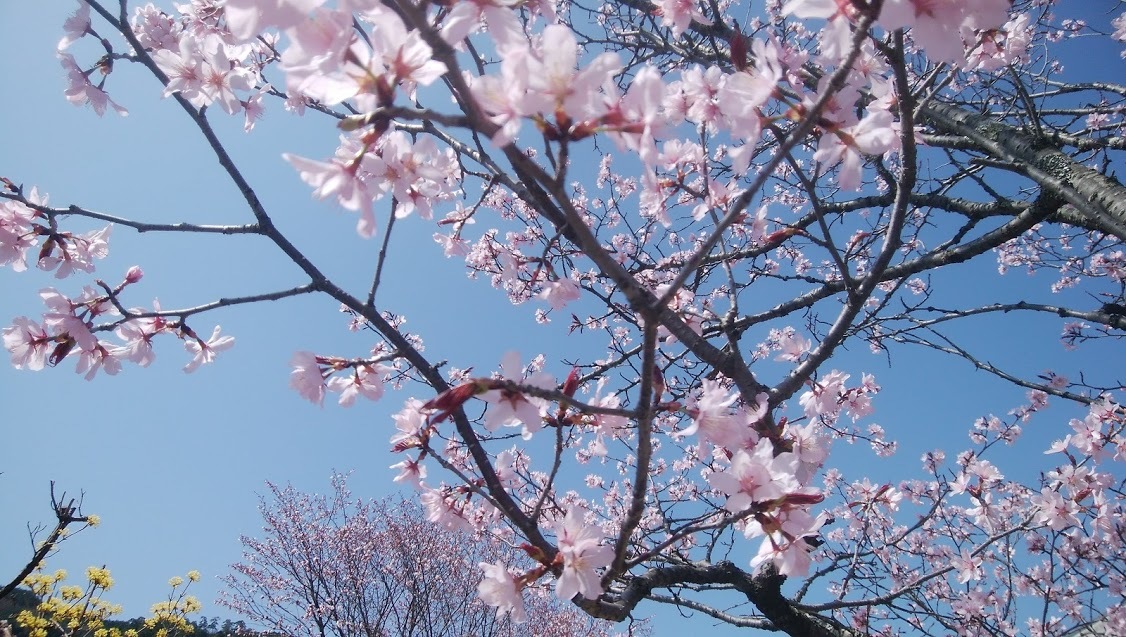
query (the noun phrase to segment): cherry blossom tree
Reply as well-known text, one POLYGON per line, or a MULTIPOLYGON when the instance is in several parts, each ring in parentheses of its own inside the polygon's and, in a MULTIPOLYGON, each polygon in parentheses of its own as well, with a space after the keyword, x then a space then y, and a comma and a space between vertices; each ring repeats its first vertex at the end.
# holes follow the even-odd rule
MULTIPOLYGON (((187 373, 217 361, 235 340, 204 321, 241 306, 317 293, 340 306, 375 343, 359 356, 296 351, 290 384, 307 401, 395 400, 396 479, 416 489, 429 522, 521 546, 533 563, 485 561, 477 574, 480 599, 518 623, 535 588, 546 585, 593 617, 621 621, 667 603, 728 623, 798 635, 1012 634, 1062 635, 1091 622, 1125 634, 1121 366, 1029 371, 987 358, 973 334, 1009 331, 1021 315, 1056 322, 1060 342, 1027 342, 1028 350, 1097 349, 1105 361, 1119 361, 1126 318, 1126 189, 1119 181, 1126 88, 1113 78, 1075 79, 1056 54, 1073 40, 1118 56, 1126 31, 1120 3, 988 0, 579 1, 193 0, 174 11, 81 0, 58 45, 69 101, 112 116, 127 109, 110 97, 121 74, 152 74, 198 132, 242 197, 232 220, 157 223, 46 198, 50 184, 25 185, 5 174, 0 209, 0 263, 18 272, 36 268, 90 283, 41 291, 42 317, 16 316, 3 335, 14 366, 34 371, 70 363, 87 378, 149 364, 163 342, 180 339, 188 351, 187 373), (515 303, 543 324, 545 351, 513 352, 498 342, 496 372, 449 360, 376 298, 382 280, 402 275, 389 255, 406 223, 433 225, 435 254, 463 260, 469 276, 493 284, 481 301, 515 303), (236 116, 250 134, 265 110, 318 121, 339 146, 332 157, 283 156, 313 195, 357 215, 356 238, 381 244, 370 285, 356 289, 326 274, 328 267, 297 247, 232 157, 214 122, 236 116), (137 298, 140 267, 111 280, 87 278, 107 251, 114 231, 257 235, 302 274, 293 286, 172 309, 137 298), (919 350, 945 355, 1027 392, 1022 404, 985 405, 962 448, 928 450, 913 474, 890 481, 871 477, 912 431, 910 422, 876 424, 882 368, 898 375, 927 373, 897 362, 919 350), (1051 445, 1021 439, 1029 421, 1060 431, 1051 445), (873 458, 852 464, 837 460, 856 441, 870 445, 873 458), (1107 10, 1098 24, 1069 13, 1097 4, 1107 10), (1020 450, 1021 466, 1006 466, 1008 445, 1020 450), (1017 271, 1034 275, 1030 285, 1013 283, 1017 271), (849 354, 870 349, 867 365, 849 354)), ((448 316, 450 329, 464 329, 465 316, 448 316)))
MULTIPOLYGON (((612 634, 613 624, 593 619, 540 586, 537 594, 521 597, 514 586, 503 587, 512 577, 506 564, 518 564, 520 550, 458 530, 434 528, 417 502, 393 499, 374 501, 355 500, 347 488, 345 475, 334 475, 329 495, 312 495, 269 484, 270 497, 260 499, 264 526, 261 538, 243 537, 244 562, 233 565, 221 603, 271 633, 298 636, 337 635, 482 637, 524 634, 517 622, 532 621, 537 635, 582 636, 593 637, 612 634), (512 604, 512 617, 494 607, 512 604), (493 576, 481 581, 482 568, 493 576)), ((630 634, 648 634, 644 623, 630 626, 630 634)))

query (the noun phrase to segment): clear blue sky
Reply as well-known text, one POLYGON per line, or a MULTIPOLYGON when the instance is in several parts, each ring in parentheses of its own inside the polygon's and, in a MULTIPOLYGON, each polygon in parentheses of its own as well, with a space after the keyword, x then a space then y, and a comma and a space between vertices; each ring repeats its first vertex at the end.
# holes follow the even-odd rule
MULTIPOLYGON (((196 568, 205 575, 196 590, 209 616, 230 616, 213 604, 220 576, 240 555, 239 534, 256 534, 260 526, 256 505, 264 480, 289 481, 305 491, 326 491, 332 470, 354 470, 353 493, 374 498, 391 493, 390 416, 409 394, 389 393, 382 403, 361 402, 350 410, 309 405, 287 388, 288 359, 296 349, 359 357, 374 343, 367 335, 349 333, 334 301, 314 297, 199 316, 192 325, 202 335, 217 323, 238 339, 235 347, 191 376, 179 371, 189 358, 171 338, 157 343, 157 360, 149 370, 130 365, 119 375, 88 382, 72 372, 73 361, 37 374, 0 367, 0 580, 12 576, 31 554, 25 523, 51 523, 48 482, 73 495, 85 490, 85 512, 100 514, 104 525, 68 541, 50 566, 68 568, 76 578, 90 564, 107 565, 118 582, 108 598, 125 604, 125 616, 141 615, 166 592, 166 579, 196 568)), ((0 175, 42 189, 55 205, 77 204, 118 215, 154 221, 245 224, 251 217, 199 137, 173 102, 159 99, 160 85, 145 71, 122 63, 106 87, 131 113, 125 118, 73 107, 63 99, 64 75, 54 55, 63 20, 75 7, 73 2, 12 2, 0 24, 0 49, 6 88, 0 104, 0 175)), ((567 354, 549 343, 564 326, 536 327, 529 307, 513 308, 484 282, 467 283, 458 263, 445 260, 429 237, 434 228, 413 217, 397 226, 390 273, 379 296, 386 308, 407 314, 409 327, 423 334, 433 357, 489 370, 506 350, 546 351, 558 377, 567 371, 554 362, 567 354)), ((863 347, 831 365, 855 374, 872 370, 883 387, 875 417, 902 446, 898 459, 874 464, 868 452, 838 445, 839 462, 850 479, 862 476, 858 463, 882 480, 915 476, 921 451, 938 446, 960 450, 970 421, 989 412, 1005 413, 1024 393, 954 361, 918 353, 897 353, 895 374, 863 347)), ((297 121, 274 104, 253 135, 243 135, 240 120, 219 128, 277 223, 352 290, 366 289, 379 244, 356 238, 353 217, 315 200, 279 154, 286 151, 317 158, 331 154, 336 136, 322 118, 297 121)), ((99 263, 98 276, 115 283, 130 265, 141 265, 147 275, 129 304, 146 305, 157 296, 165 308, 196 305, 220 296, 258 292, 302 283, 294 267, 258 238, 143 236, 116 227, 109 258, 99 263)), ((1051 344, 1059 337, 1059 320, 1014 316, 1009 330, 972 339, 1018 371, 1114 369, 1092 348, 1069 354, 1051 344)), ((54 285, 76 292, 82 276, 59 282, 37 270, 19 275, 0 271, 0 324, 41 312, 36 290, 54 285)), ((1037 454, 1053 438, 1060 437, 1072 410, 1057 410, 1058 417, 1038 417, 1023 447, 1010 455, 1037 454)), ((1027 285, 1042 290, 1050 281, 1013 274, 1003 300, 1018 300, 1027 285)), ((966 293, 996 266, 990 259, 959 271, 966 293)), ((667 636, 679 622, 662 622, 654 633, 667 636)), ((93 61, 91 48, 76 48, 81 64, 93 61)), ((1123 77, 1117 57, 1108 66, 1123 77)))

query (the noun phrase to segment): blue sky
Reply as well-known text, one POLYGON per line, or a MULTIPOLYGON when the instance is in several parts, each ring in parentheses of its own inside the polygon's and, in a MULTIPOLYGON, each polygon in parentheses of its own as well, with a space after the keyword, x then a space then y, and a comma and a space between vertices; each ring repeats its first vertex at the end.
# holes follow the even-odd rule
MULTIPOLYGON (((212 603, 227 565, 240 559, 239 535, 258 532, 257 496, 266 480, 294 483, 301 490, 326 491, 332 470, 353 470, 352 492, 376 498, 394 492, 387 441, 393 427, 390 417, 410 392, 347 409, 312 406, 287 388, 288 360, 295 349, 359 357, 374 343, 367 335, 347 332, 347 320, 329 298, 309 297, 200 316, 191 325, 203 335, 216 323, 238 339, 235 347, 191 376, 180 371, 190 357, 171 338, 157 343, 157 361, 147 370, 129 364, 119 376, 86 381, 71 371, 72 361, 37 374, 0 367, 0 580, 16 572, 31 554, 25 524, 50 523, 48 481, 72 495, 85 491, 85 512, 100 514, 104 525, 69 540, 49 565, 69 569, 75 578, 90 564, 107 565, 118 582, 108 598, 124 604, 126 617, 144 614, 164 593, 167 578, 196 568, 205 575, 195 592, 205 603, 204 615, 230 617, 212 603)), ((73 2, 16 3, 6 6, 0 39, 7 88, 0 110, 5 130, 0 152, 0 175, 48 193, 54 206, 75 203, 116 215, 153 221, 244 224, 251 220, 234 189, 176 104, 159 98, 160 86, 145 70, 121 64, 106 86, 131 115, 98 117, 63 100, 64 77, 53 51, 73 2)), ((430 225, 412 217, 396 226, 390 270, 380 294, 381 306, 407 315, 409 328, 425 335, 428 354, 456 365, 490 369, 507 350, 556 352, 549 371, 564 376, 556 336, 566 325, 536 327, 530 307, 513 308, 483 281, 467 282, 459 263, 443 259, 430 225)), ((898 459, 873 464, 870 452, 837 444, 838 462, 850 478, 867 474, 885 480, 917 475, 919 454, 936 446, 959 450, 971 420, 991 412, 1001 414, 1022 401, 1023 392, 957 362, 919 352, 899 352, 894 357, 895 374, 862 346, 831 365, 854 374, 872 370, 883 387, 875 417, 902 446, 898 459)), ((253 135, 242 134, 241 122, 215 117, 224 140, 282 229, 339 281, 354 290, 366 290, 379 244, 355 237, 355 218, 314 199, 279 154, 288 151, 318 159, 333 152, 336 136, 323 119, 296 120, 273 104, 253 135)), ((302 283, 297 270, 262 240, 251 237, 141 235, 116 227, 109 257, 98 264, 98 275, 113 284, 135 263, 147 274, 128 304, 147 305, 157 296, 165 308, 195 305, 219 297, 283 288, 302 283)), ((1066 354, 1057 344, 1059 320, 1014 315, 1005 332, 977 332, 972 321, 963 328, 966 338, 1018 371, 1115 370, 1097 347, 1066 354)), ((18 275, 0 272, 0 323, 41 312, 36 290, 53 285, 74 293, 84 279, 60 281, 35 271, 18 275)), ((1011 461, 1041 451, 1077 410, 1065 409, 1037 419, 1022 447, 1009 453, 1011 461)), ((961 268, 947 283, 968 295, 996 264, 989 259, 961 268)), ((1018 300, 1025 290, 1044 290, 1050 280, 1010 274, 1002 300, 1018 300)), ((90 63, 93 50, 77 47, 80 63, 90 63)), ((655 632, 662 635, 680 622, 662 623, 655 632)), ((1116 57, 1108 68, 1123 70, 1116 57)), ((982 298, 998 296, 993 287, 982 298)))

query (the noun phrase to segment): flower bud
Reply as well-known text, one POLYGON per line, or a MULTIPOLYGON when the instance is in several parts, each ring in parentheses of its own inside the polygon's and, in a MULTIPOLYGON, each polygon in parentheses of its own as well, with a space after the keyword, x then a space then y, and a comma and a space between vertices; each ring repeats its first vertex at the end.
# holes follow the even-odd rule
POLYGON ((819 493, 792 493, 784 495, 780 503, 791 505, 806 506, 817 504, 821 502, 825 499, 823 494, 819 493))
POLYGON ((573 397, 579 386, 579 371, 578 367, 573 367, 570 373, 566 379, 562 388, 562 392, 569 397, 573 397))
POLYGON ((436 424, 444 421, 456 410, 471 398, 488 390, 476 381, 471 381, 447 390, 425 403, 422 408, 426 410, 432 410, 436 412, 431 418, 431 423, 436 424))

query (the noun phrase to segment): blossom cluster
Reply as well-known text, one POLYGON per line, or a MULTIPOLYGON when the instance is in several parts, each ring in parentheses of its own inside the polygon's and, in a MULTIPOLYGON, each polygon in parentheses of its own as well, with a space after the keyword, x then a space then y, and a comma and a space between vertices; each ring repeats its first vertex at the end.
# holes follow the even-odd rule
MULTIPOLYGON (((11 325, 3 329, 3 342, 14 368, 34 371, 59 364, 69 356, 77 358, 76 371, 91 380, 100 371, 110 375, 117 374, 126 360, 145 367, 154 359, 152 340, 160 333, 173 334, 184 341, 185 348, 193 357, 183 369, 188 373, 214 359, 215 354, 233 346, 233 337, 221 335, 217 326, 208 339, 200 338, 184 322, 166 318, 155 302, 153 311, 137 308, 127 310, 121 305, 120 296, 128 287, 142 281, 143 271, 135 265, 127 271, 120 283, 112 287, 98 280, 97 287, 87 285, 77 295, 69 295, 53 287, 41 289, 39 295, 46 308, 39 321, 25 316, 16 317, 11 325), (99 334, 112 331, 120 342, 101 339, 99 334), (117 319, 101 323, 112 316, 117 319)), ((27 270, 29 252, 38 248, 37 266, 61 279, 80 273, 94 273, 94 261, 108 255, 108 239, 112 226, 81 235, 57 229, 58 212, 47 207, 47 198, 33 188, 27 196, 0 201, 0 265, 10 265, 16 271, 27 270)))

